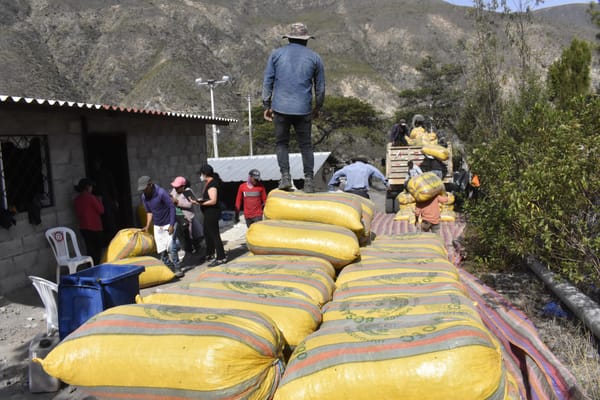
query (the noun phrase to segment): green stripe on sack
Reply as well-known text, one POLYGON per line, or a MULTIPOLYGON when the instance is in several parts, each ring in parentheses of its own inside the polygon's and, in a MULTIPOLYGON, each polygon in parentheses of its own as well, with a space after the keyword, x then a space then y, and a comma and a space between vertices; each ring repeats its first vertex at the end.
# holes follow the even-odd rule
POLYGON ((415 331, 408 335, 398 336, 398 329, 406 330, 406 322, 403 318, 402 322, 368 323, 362 324, 352 327, 347 324, 340 324, 339 329, 324 329, 327 325, 325 324, 305 341, 294 353, 283 376, 282 385, 293 380, 309 375, 324 369, 346 364, 401 359, 424 354, 431 354, 442 351, 449 351, 456 348, 471 346, 484 347, 497 350, 493 343, 488 339, 489 335, 483 327, 479 328, 463 325, 461 321, 450 322, 456 324, 444 327, 432 320, 430 325, 424 325, 420 327, 414 327, 415 331), (311 348, 311 342, 319 336, 344 334, 353 339, 345 342, 341 341, 316 348, 311 348))
POLYGON ((284 307, 308 313, 316 323, 321 322, 321 315, 320 308, 314 303, 306 299, 287 296, 269 297, 265 296, 261 296, 255 293, 242 292, 225 289, 218 289, 198 287, 194 287, 190 285, 182 285, 182 286, 166 289, 158 293, 152 294, 152 299, 158 299, 163 294, 173 294, 194 297, 208 297, 212 299, 217 299, 247 302, 269 306, 280 307, 284 307))
POLYGON ((109 335, 113 334, 124 335, 158 336, 170 335, 211 336, 226 337, 246 344, 262 355, 278 356, 274 341, 280 335, 271 323, 255 312, 243 310, 232 310, 152 304, 124 305, 122 314, 115 314, 115 309, 110 313, 100 313, 91 319, 81 328, 69 335, 65 340, 73 340, 83 337, 94 335, 109 335), (269 337, 264 337, 256 334, 256 327, 245 327, 222 319, 225 317, 235 317, 242 324, 244 319, 261 326, 269 333, 269 337), (126 313, 129 307, 141 308, 146 312, 146 316, 131 315, 126 313), (169 316, 194 313, 194 317, 190 319, 173 319, 169 316))

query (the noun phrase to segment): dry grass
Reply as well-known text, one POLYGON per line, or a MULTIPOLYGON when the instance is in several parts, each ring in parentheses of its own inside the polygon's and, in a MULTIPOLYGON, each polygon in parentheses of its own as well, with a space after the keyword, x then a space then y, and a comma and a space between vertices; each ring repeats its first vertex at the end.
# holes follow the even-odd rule
POLYGON ((599 340, 575 317, 558 317, 550 315, 544 312, 544 306, 551 302, 558 302, 558 300, 533 273, 525 270, 501 273, 487 272, 479 274, 473 271, 481 280, 501 294, 529 317, 536 327, 540 338, 568 370, 573 374, 581 389, 591 400, 600 399, 600 365, 599 340))

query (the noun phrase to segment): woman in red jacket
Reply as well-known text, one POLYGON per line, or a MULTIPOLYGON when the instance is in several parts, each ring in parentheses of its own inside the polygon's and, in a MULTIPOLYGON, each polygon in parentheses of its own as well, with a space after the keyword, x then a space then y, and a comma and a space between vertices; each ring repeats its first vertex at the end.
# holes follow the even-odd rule
POLYGON ((79 193, 74 200, 75 211, 79 224, 79 228, 85 243, 88 255, 92 257, 95 265, 100 264, 103 245, 103 228, 101 216, 104 212, 104 208, 100 198, 92 194, 93 182, 87 178, 82 178, 74 189, 79 193))

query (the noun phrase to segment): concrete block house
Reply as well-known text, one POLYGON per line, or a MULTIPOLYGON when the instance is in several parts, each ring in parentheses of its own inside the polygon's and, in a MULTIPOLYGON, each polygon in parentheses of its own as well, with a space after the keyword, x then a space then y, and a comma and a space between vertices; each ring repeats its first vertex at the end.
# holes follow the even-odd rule
POLYGON ((180 113, 134 109, 95 104, 4 96, 0 97, 0 222, 0 297, 31 284, 28 275, 35 275, 55 280, 56 262, 44 234, 47 229, 57 226, 67 226, 77 232, 80 246, 84 250, 83 240, 79 235, 73 206, 74 186, 83 177, 92 177, 100 169, 110 176, 118 209, 115 215, 117 229, 137 226, 136 210, 140 203, 139 194, 136 189, 138 176, 149 175, 160 185, 169 189, 171 180, 179 174, 194 179, 199 166, 207 160, 206 124, 229 125, 237 120, 180 113))

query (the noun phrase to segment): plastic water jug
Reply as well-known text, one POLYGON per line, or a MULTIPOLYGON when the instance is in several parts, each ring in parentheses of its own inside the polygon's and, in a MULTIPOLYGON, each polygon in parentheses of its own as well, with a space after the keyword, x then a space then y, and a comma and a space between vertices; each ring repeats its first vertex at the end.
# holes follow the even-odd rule
POLYGON ((31 393, 36 393, 55 392, 59 390, 62 382, 58 379, 47 374, 43 369, 41 365, 33 362, 32 358, 45 358, 50 352, 60 341, 58 335, 52 336, 48 336, 45 334, 38 334, 31 342, 29 348, 29 389, 31 393))

